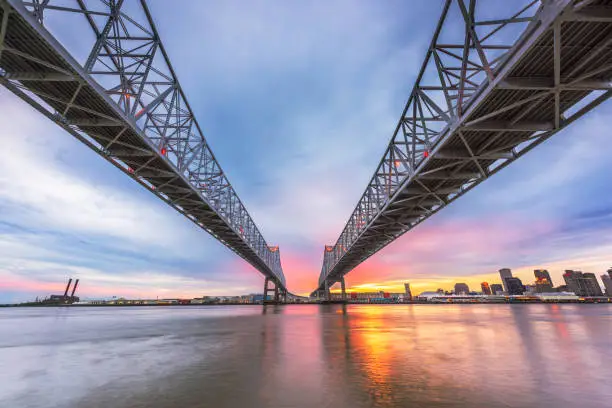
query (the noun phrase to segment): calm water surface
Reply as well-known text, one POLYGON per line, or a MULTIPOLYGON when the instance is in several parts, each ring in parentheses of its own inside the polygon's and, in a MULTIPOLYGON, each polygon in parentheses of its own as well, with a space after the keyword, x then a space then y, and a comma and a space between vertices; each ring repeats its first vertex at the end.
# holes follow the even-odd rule
POLYGON ((0 309, 0 407, 438 407, 612 407, 612 305, 487 305, 325 306, 138 307, 116 308, 34 308, 0 309))

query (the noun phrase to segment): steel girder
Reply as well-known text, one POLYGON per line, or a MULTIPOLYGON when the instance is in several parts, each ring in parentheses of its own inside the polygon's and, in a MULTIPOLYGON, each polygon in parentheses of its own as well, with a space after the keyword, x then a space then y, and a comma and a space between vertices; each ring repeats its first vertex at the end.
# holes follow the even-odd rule
MULTIPOLYGON (((446 0, 434 35, 408 101, 382 159, 335 245, 326 246, 317 292, 334 283, 359 264, 465 193, 610 97, 612 86, 612 0, 554 0, 532 1, 514 10, 505 10, 506 18, 482 19, 478 17, 477 0, 446 0), (457 21, 463 26, 459 34, 456 29, 457 21)), ((504 9, 516 8, 518 2, 506 2, 504 9)))
POLYGON ((225 175, 206 141, 175 74, 144 0, 131 2, 121 0, 63 1, 36 0, 32 2, 17 0, 0 0, 0 83, 213 236, 283 288, 285 284, 278 247, 268 245, 225 175), (61 14, 62 19, 72 14, 83 19, 84 32, 72 32, 76 36, 95 36, 95 43, 84 64, 80 64, 42 24, 53 14, 61 14))

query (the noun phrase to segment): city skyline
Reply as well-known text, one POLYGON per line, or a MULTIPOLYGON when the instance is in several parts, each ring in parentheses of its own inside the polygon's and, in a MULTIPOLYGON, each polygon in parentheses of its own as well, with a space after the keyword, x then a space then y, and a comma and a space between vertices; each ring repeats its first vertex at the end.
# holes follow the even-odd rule
MULTIPOLYGON (((480 276, 488 276, 489 279, 476 284, 477 278, 473 276, 471 280, 465 281, 452 281, 446 278, 436 279, 425 279, 414 281, 407 279, 399 280, 393 285, 360 285, 356 287, 346 286, 346 293, 378 293, 382 292, 393 293, 403 293, 410 291, 415 296, 423 292, 433 292, 441 290, 452 293, 457 293, 457 285, 465 285, 469 288, 469 293, 497 294, 495 292, 486 293, 484 289, 485 283, 490 291, 499 286, 498 292, 504 288, 500 276, 500 270, 495 273, 480 276)), ((509 270, 513 278, 519 278, 525 287, 530 286, 537 287, 538 279, 538 272, 542 271, 551 277, 553 286, 550 292, 556 292, 559 287, 563 286, 567 287, 566 292, 572 292, 572 288, 568 287, 566 276, 567 272, 576 272, 595 276, 598 286, 603 293, 583 294, 587 296, 612 296, 612 291, 606 292, 606 290, 612 289, 612 267, 601 273, 566 269, 560 272, 558 281, 553 278, 548 269, 531 269, 531 277, 522 270, 518 272, 521 276, 517 276, 517 271, 507 268, 501 270, 509 270)), ((203 294, 207 295, 224 297, 231 296, 244 296, 245 293, 236 294, 220 293, 206 293, 202 292, 192 295, 178 296, 173 292, 166 292, 167 298, 180 299, 197 298, 203 294)), ((90 296, 86 293, 84 298, 126 298, 118 287, 118 292, 113 294, 105 293, 101 296, 90 296)), ((59 286, 51 283, 48 287, 41 287, 42 290, 47 288, 52 292, 59 292, 59 286)), ((134 299, 152 299, 156 296, 149 296, 142 294, 134 299)), ((341 293, 340 288, 334 286, 332 293, 341 293)), ((39 293, 36 297, 41 298, 49 293, 39 293)), ((251 295, 259 293, 256 289, 251 295)), ((462 290, 461 293, 467 294, 468 292, 462 290)), ((23 299, 30 301, 34 299, 23 299)))
MULTIPOLYGON (((153 15, 165 17, 158 21, 160 33, 209 141, 250 212, 269 241, 280 246, 288 287, 297 293, 307 293, 316 286, 323 244, 334 242, 375 167, 381 149, 389 139, 431 35, 433 20, 425 21, 420 15, 439 16, 440 5, 434 2, 418 2, 413 13, 406 13, 402 2, 353 4, 340 2, 327 4, 325 14, 312 4, 296 6, 258 4, 248 11, 222 4, 192 4, 177 9, 160 1, 151 3, 153 15), (180 43, 185 30, 201 40, 197 51, 180 43), (235 37, 224 35, 234 25, 244 27, 235 37), (204 15, 204 23, 189 16, 204 15), (328 17, 343 14, 342 21, 328 17)), ((203 293, 245 293, 259 291, 263 279, 246 263, 103 161, 4 89, 0 88, 0 111, 11 121, 3 123, 2 144, 8 154, 0 164, 0 301, 17 301, 52 292, 70 275, 83 279, 83 290, 102 295, 197 295, 203 293)), ((612 248, 612 200, 607 193, 609 181, 607 118, 612 112, 609 101, 478 188, 359 266, 347 277, 347 290, 400 287, 409 279, 414 290, 449 286, 461 280, 476 289, 482 281, 496 282, 497 265, 508 265, 524 282, 533 269, 547 268, 558 285, 565 268, 601 274, 610 267, 612 248)), ((79 39, 63 36, 67 47, 80 48, 79 39)))

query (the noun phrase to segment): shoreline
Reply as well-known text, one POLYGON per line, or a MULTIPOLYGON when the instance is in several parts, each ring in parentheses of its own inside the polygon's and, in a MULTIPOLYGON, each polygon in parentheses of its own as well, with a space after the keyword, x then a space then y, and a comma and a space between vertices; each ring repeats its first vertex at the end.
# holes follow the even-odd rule
POLYGON ((338 305, 391 306, 420 305, 505 305, 528 304, 581 304, 585 305, 602 304, 612 304, 612 298, 607 300, 595 301, 524 301, 502 302, 415 302, 393 303, 370 303, 348 302, 344 303, 340 302, 328 303, 307 303, 303 302, 295 303, 219 303, 197 304, 40 304, 34 303, 12 304, 0 304, 0 308, 32 308, 69 307, 73 308, 88 307, 190 307, 203 306, 207 307, 226 306, 273 306, 296 305, 319 305, 326 306, 332 304, 338 305))

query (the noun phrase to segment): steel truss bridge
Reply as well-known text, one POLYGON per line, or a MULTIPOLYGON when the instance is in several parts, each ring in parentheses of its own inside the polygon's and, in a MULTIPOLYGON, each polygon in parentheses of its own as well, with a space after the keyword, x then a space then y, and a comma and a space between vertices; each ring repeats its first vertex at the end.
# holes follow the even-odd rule
POLYGON ((178 211, 247 261, 266 277, 265 290, 274 290, 277 299, 287 293, 278 247, 268 245, 225 175, 206 140, 181 87, 157 31, 145 1, 101 0, 28 1, 16 0, 0 0, 0 83, 144 187, 178 211), (54 18, 61 19, 60 28, 70 27, 69 34, 77 39, 91 38, 93 45, 82 64, 47 30, 47 20, 54 18), (268 282, 274 282, 275 289, 268 289, 268 282))
POLYGON ((344 276, 362 262, 461 196, 609 98, 612 88, 612 0, 550 0, 534 1, 517 8, 519 1, 507 1, 499 12, 504 18, 481 17, 480 8, 485 3, 474 0, 446 0, 428 51, 406 105, 383 157, 336 243, 325 247, 318 288, 311 295, 329 296, 329 287, 340 281, 344 293, 344 276))

